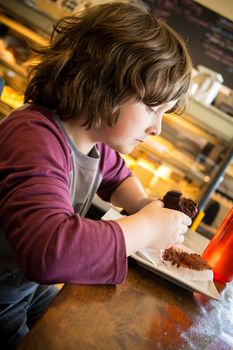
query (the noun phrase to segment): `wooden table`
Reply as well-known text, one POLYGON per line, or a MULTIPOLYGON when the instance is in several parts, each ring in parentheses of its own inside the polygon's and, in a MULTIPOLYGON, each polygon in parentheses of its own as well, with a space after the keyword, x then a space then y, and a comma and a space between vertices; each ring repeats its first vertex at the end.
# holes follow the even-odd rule
MULTIPOLYGON (((161 349, 168 350, 183 350, 187 349, 204 350, 209 345, 208 349, 229 349, 223 347, 223 342, 215 348, 210 345, 224 332, 233 337, 233 282, 226 285, 216 285, 222 297, 220 301, 212 300, 199 294, 190 292, 152 273, 137 265, 131 258, 129 264, 129 272, 124 284, 115 286, 105 285, 68 285, 64 286, 49 308, 22 342, 18 349, 47 350, 71 349, 80 350, 122 350, 126 349, 139 350, 161 349)), ((192 231, 187 234, 186 244, 194 246, 197 252, 201 251, 208 242, 205 238, 192 231)))

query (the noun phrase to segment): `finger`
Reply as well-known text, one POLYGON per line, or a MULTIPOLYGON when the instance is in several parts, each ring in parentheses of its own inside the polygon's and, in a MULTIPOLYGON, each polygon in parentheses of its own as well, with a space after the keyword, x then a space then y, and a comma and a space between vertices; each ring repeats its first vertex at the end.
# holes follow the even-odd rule
POLYGON ((175 244, 182 244, 184 241, 184 236, 182 235, 177 235, 176 239, 175 244))
POLYGON ((157 207, 164 207, 164 203, 160 200, 157 200, 153 203, 155 203, 157 207))
POLYGON ((178 234, 184 234, 188 231, 188 227, 185 225, 181 224, 179 230, 178 234))
POLYGON ((183 214, 182 219, 182 224, 187 225, 185 226, 189 226, 193 223, 192 222, 191 218, 187 215, 183 213, 180 214, 183 214))

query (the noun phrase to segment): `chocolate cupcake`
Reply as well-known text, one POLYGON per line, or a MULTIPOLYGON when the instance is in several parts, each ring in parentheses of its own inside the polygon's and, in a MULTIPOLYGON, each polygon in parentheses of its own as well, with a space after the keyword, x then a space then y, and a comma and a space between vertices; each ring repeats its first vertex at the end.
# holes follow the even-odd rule
POLYGON ((189 198, 187 198, 183 197, 181 192, 177 191, 168 191, 163 198, 164 206, 166 208, 177 210, 182 212, 189 216, 191 219, 197 214, 198 210, 198 203, 189 198))

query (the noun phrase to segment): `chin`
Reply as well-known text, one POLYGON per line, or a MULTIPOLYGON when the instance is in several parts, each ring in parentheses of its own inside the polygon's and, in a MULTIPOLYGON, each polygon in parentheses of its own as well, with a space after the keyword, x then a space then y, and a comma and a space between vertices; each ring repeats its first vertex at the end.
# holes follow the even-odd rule
POLYGON ((127 154, 131 153, 134 148, 134 146, 131 147, 127 146, 122 146, 120 147, 116 147, 115 150, 120 153, 124 155, 127 154))
POLYGON ((108 146, 115 151, 122 154, 127 154, 131 153, 133 149, 137 146, 134 142, 134 144, 124 143, 126 144, 121 144, 107 143, 108 146))

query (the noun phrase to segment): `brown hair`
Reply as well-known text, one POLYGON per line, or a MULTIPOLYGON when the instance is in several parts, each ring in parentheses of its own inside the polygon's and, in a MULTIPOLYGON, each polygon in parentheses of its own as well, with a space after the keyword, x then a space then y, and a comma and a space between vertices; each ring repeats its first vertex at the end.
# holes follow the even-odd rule
POLYGON ((76 17, 67 17, 59 21, 54 29, 49 46, 38 51, 40 55, 40 63, 34 67, 33 76, 25 92, 25 102, 36 103, 57 111, 61 119, 78 118, 81 113, 85 111, 88 118, 85 126, 97 128, 104 122, 113 127, 118 119, 120 108, 124 102, 130 99, 143 102, 148 106, 156 106, 178 98, 178 101, 173 111, 177 111, 184 106, 184 102, 190 81, 192 65, 186 46, 181 37, 166 24, 156 18, 137 2, 129 3, 119 1, 95 6, 76 17))

